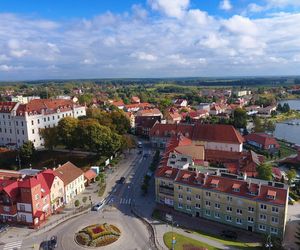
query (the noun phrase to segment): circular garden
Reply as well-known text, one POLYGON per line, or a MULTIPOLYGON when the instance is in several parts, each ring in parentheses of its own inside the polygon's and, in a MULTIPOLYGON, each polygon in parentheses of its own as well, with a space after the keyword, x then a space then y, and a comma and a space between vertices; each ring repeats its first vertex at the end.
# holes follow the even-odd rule
POLYGON ((88 226, 84 228, 75 234, 75 239, 76 243, 82 246, 87 247, 100 247, 109 245, 118 240, 121 235, 121 232, 116 226, 105 223, 103 224, 97 224, 88 226))

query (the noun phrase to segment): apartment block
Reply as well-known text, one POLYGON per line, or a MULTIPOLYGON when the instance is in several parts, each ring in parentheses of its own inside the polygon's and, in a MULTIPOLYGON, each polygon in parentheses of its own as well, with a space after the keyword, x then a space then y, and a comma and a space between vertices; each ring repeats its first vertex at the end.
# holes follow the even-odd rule
POLYGON ((270 182, 245 177, 242 179, 226 174, 210 174, 167 167, 162 167, 157 170, 155 178, 156 192, 156 202, 169 206, 178 211, 189 214, 195 217, 200 217, 253 232, 268 234, 278 237, 283 237, 285 229, 288 200, 288 186, 282 183, 270 182))
POLYGON ((86 107, 80 105, 74 104, 72 100, 54 99, 34 99, 25 104, 18 102, 0 102, 0 145, 15 148, 22 146, 24 142, 31 141, 34 143, 35 148, 43 148, 44 142, 40 134, 40 129, 53 127, 57 125, 60 119, 68 116, 76 118, 86 115, 86 107))

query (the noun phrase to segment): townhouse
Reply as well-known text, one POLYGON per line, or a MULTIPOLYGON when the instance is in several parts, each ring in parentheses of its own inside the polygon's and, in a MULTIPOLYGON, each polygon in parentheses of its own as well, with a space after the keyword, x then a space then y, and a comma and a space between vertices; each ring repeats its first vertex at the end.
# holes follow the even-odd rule
POLYGON ((43 128, 47 128, 56 126, 61 118, 69 116, 76 118, 86 115, 86 107, 72 103, 72 100, 51 99, 34 99, 25 104, 17 102, 0 102, 0 146, 9 146, 15 148, 22 146, 24 142, 31 141, 34 143, 35 148, 43 148, 44 142, 39 132, 43 128))
POLYGON ((274 137, 265 133, 252 133, 250 134, 249 134, 244 137, 246 142, 250 145, 251 145, 259 149, 268 151, 270 153, 275 153, 279 150, 280 146, 279 144, 274 137))
POLYGON ((64 185, 64 202, 68 204, 71 200, 75 198, 76 195, 84 191, 85 187, 84 172, 79 168, 70 162, 68 162, 62 165, 61 165, 56 169, 54 171, 56 175, 57 176, 63 181, 64 185))
POLYGON ((192 171, 165 166, 160 168, 156 171, 155 178, 156 202, 171 207, 176 210, 190 215, 196 217, 200 217, 253 232, 268 234, 282 238, 284 234, 287 214, 288 194, 289 187, 283 183, 271 182, 245 177, 241 179, 236 176, 217 172, 210 174, 206 172, 192 171))

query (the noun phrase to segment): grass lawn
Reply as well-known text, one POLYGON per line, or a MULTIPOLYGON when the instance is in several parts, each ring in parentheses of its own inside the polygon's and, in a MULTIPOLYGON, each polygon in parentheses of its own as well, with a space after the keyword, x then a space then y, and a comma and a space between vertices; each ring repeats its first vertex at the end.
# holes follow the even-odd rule
POLYGON ((176 239, 175 250, 183 250, 183 246, 186 245, 191 245, 195 247, 203 247, 208 249, 209 250, 217 250, 219 249, 214 247, 199 241, 186 237, 180 234, 170 232, 166 232, 163 237, 165 245, 170 249, 171 249, 172 245, 172 236, 174 235, 176 239))
POLYGON ((225 245, 234 247, 240 249, 258 250, 261 249, 259 243, 248 243, 235 241, 227 239, 224 239, 224 238, 220 236, 214 235, 200 231, 198 231, 193 233, 198 234, 209 239, 216 241, 225 245))
POLYGON ((282 158, 289 156, 293 154, 297 154, 297 151, 289 146, 285 143, 281 141, 278 141, 279 145, 280 145, 281 157, 282 158))

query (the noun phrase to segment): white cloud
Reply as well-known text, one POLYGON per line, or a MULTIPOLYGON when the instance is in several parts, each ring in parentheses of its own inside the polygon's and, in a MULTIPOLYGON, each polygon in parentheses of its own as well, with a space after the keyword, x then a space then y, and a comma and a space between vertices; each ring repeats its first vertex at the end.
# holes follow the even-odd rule
POLYGON ((151 0, 152 4, 160 4, 153 12, 149 7, 146 11, 140 6, 132 7, 131 12, 122 14, 104 13, 89 19, 80 19, 68 21, 53 22, 46 20, 38 20, 33 17, 9 14, 0 14, 0 70, 5 73, 0 74, 0 80, 8 79, 57 78, 78 78, 125 77, 139 77, 229 75, 283 74, 298 74, 300 65, 300 29, 296 29, 296 24, 300 23, 300 13, 282 13, 258 18, 236 15, 226 18, 215 17, 200 9, 189 7, 189 1, 181 2, 177 10, 168 12, 161 7, 174 4, 174 1, 151 0), (156 15, 156 10, 164 15, 156 15))
POLYGON ((232 9, 232 5, 230 1, 231 0, 222 0, 219 5, 219 8, 223 10, 228 11, 232 9))
POLYGON ((188 0, 148 0, 148 2, 153 10, 159 11, 166 15, 170 17, 181 18, 183 17, 185 13, 189 6, 190 1, 188 0))
POLYGON ((255 3, 250 3, 247 7, 247 11, 254 13, 259 12, 261 12, 265 10, 267 8, 264 6, 262 6, 255 3))
POLYGON ((141 52, 135 52, 131 54, 131 57, 139 59, 139 60, 148 61, 152 62, 157 60, 158 59, 157 56, 154 55, 149 53, 141 52))

